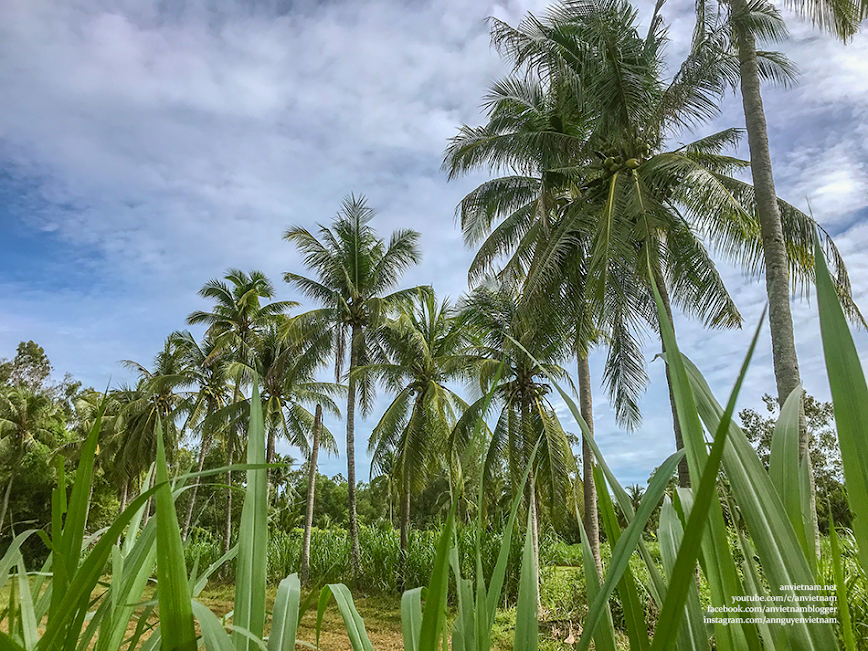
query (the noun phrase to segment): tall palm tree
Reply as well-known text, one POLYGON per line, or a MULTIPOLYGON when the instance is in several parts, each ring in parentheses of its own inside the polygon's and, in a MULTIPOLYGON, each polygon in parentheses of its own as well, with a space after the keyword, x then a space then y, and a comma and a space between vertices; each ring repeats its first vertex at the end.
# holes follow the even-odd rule
POLYGON ((0 533, 4 526, 11 492, 20 463, 29 449, 41 446, 48 450, 54 444, 55 430, 64 426, 58 407, 45 392, 31 390, 25 384, 5 389, 0 394, 0 462, 2 469, 9 473, 7 482, 0 505, 0 533))
MULTIPOLYGON (((185 415, 184 430, 198 431, 200 443, 197 472, 201 472, 214 439, 227 433, 227 419, 221 416, 230 399, 229 351, 219 346, 215 337, 207 334, 198 342, 189 331, 183 330, 170 334, 170 340, 181 356, 183 372, 186 377, 185 384, 189 387, 186 395, 178 408, 178 414, 185 415)), ((181 537, 186 540, 189 530, 200 481, 197 476, 190 496, 181 537)))
POLYGON ((354 572, 358 570, 360 559, 356 510, 355 448, 354 432, 356 400, 358 396, 362 414, 369 413, 373 403, 374 383, 367 379, 355 379, 353 372, 357 367, 369 364, 372 342, 370 335, 380 326, 389 307, 413 290, 403 290, 389 294, 383 294, 396 285, 405 270, 421 259, 418 244, 419 234, 415 231, 402 229, 393 233, 387 246, 370 225, 375 212, 367 206, 364 197, 347 197, 330 227, 319 226, 319 239, 302 226, 293 226, 285 232, 284 239, 295 244, 308 268, 315 273, 316 279, 289 272, 284 275, 284 280, 324 306, 308 314, 310 319, 317 320, 329 328, 335 359, 335 381, 342 380, 345 357, 348 353, 347 448, 349 525, 351 542, 351 563, 354 572))
MULTIPOLYGON (((673 79, 667 82, 661 78, 662 52, 667 36, 658 15, 645 38, 638 36, 635 10, 624 0, 591 0, 555 6, 542 21, 531 15, 516 28, 494 20, 493 42, 521 71, 534 74, 549 88, 569 88, 575 112, 583 115, 584 144, 566 151, 554 173, 563 176, 564 198, 561 220, 532 273, 544 278, 556 274, 570 256, 590 252, 587 287, 591 299, 603 306, 615 304, 625 282, 638 290, 639 318, 657 327, 651 292, 652 283, 660 289, 670 322, 673 302, 689 314, 702 318, 710 326, 738 326, 741 319, 699 236, 704 236, 718 250, 756 273, 759 263, 760 229, 754 210, 753 188, 730 176, 746 164, 720 153, 739 138, 736 130, 727 130, 668 152, 662 149, 665 141, 718 112, 719 99, 733 73, 733 58, 722 57, 715 38, 699 39, 673 79), (590 242, 587 249, 575 243, 590 242)), ((817 223, 787 204, 789 260, 803 278, 811 277, 813 260, 810 250, 817 223)), ((467 141, 470 161, 482 159, 486 148, 499 160, 504 124, 493 121, 493 129, 467 141)), ((763 54, 763 71, 766 76, 784 78, 788 72, 778 57, 763 54)), ((846 271, 830 239, 819 229, 838 269, 839 287, 847 294, 846 271)), ((680 429, 672 403, 676 442, 680 447, 680 429)), ((688 483, 686 463, 678 469, 682 484, 688 483)), ((494 204, 488 219, 505 210, 494 204)))
MULTIPOLYGON (((187 384, 188 379, 184 372, 180 351, 168 337, 161 351, 155 356, 151 369, 131 360, 122 360, 122 365, 138 373, 139 379, 135 387, 122 387, 113 393, 113 398, 118 402, 117 415, 114 430, 120 439, 112 446, 115 456, 115 464, 130 478, 140 476, 156 459, 158 423, 167 444, 167 453, 170 460, 179 442, 180 434, 175 417, 183 398, 179 391, 187 384)), ((149 518, 150 499, 145 512, 145 519, 149 518)))
MULTIPOLYGON (((790 305, 792 262, 788 249, 786 214, 788 208, 778 200, 774 181, 766 119, 761 92, 763 77, 763 53, 757 50, 757 40, 779 41, 786 37, 786 27, 771 2, 749 2, 745 0, 702 0, 697 3, 697 26, 695 39, 718 35, 723 36, 721 50, 731 56, 734 48, 738 66, 738 81, 742 96, 757 216, 761 239, 761 251, 769 308, 769 323, 778 400, 780 405, 801 382, 790 305)), ((863 0, 786 0, 786 4, 824 30, 845 41, 856 33, 861 19, 868 15, 868 2, 863 0)), ((799 440, 800 458, 807 459, 813 496, 813 472, 811 468, 809 451, 810 439, 802 403, 799 418, 799 440)), ((839 284, 846 308, 849 303, 849 287, 845 277, 839 284)), ((851 304, 851 316, 862 319, 851 304)))
POLYGON ((412 493, 421 489, 432 472, 442 472, 444 456, 448 459, 448 465, 453 468, 458 460, 455 454, 450 458, 448 446, 449 436, 458 418, 467 405, 448 385, 460 379, 468 382, 474 358, 467 352, 467 332, 462 321, 457 319, 448 301, 438 303, 435 294, 426 288, 397 306, 397 315, 378 332, 378 339, 387 359, 356 369, 358 377, 372 377, 380 381, 395 397, 372 432, 369 444, 373 466, 383 469, 394 460, 392 470, 401 485, 400 527, 401 576, 403 582, 404 568, 409 539, 410 506, 412 493))
MULTIPOLYGON (((475 371, 478 375, 481 391, 485 394, 494 388, 492 405, 499 411, 484 462, 482 482, 487 482, 497 474, 499 466, 505 463, 513 490, 518 485, 538 440, 540 444, 525 492, 525 502, 530 511, 535 565, 539 554, 538 495, 545 495, 553 521, 566 512, 565 496, 569 493, 570 473, 576 471, 575 460, 569 441, 547 396, 551 389, 546 376, 571 384, 568 374, 558 363, 569 351, 569 342, 552 322, 538 320, 536 311, 523 306, 515 289, 508 285, 489 285, 480 286, 461 302, 462 316, 477 334, 475 371), (541 364, 541 368, 514 341, 518 343, 541 364)), ((483 412, 486 401, 485 395, 467 407, 453 431, 451 444, 458 449, 466 448, 474 425, 483 412)))
MULTIPOLYGON (((223 280, 210 279, 199 292, 199 296, 216 302, 211 311, 195 311, 188 316, 187 321, 189 325, 204 324, 208 326, 207 332, 214 340, 217 347, 230 353, 233 361, 249 364, 253 363, 255 356, 254 344, 261 331, 278 316, 299 305, 290 301, 277 301, 263 304, 262 300, 274 297, 274 286, 261 271, 244 272, 233 268, 228 271, 223 280)), ((232 502, 231 471, 227 471, 226 507, 224 541, 224 554, 231 547, 232 502)), ((241 431, 241 421, 236 418, 228 430, 227 447, 227 466, 232 464, 241 431)), ((232 405, 241 401, 241 379, 236 377, 232 405)))

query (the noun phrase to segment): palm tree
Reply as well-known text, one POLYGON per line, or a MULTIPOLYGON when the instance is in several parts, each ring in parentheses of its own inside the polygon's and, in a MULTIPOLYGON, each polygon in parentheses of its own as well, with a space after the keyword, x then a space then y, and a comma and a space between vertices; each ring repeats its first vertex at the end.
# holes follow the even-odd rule
MULTIPOLYGON (((777 199, 771 160, 766 118, 762 101, 761 86, 763 79, 763 52, 757 51, 757 38, 775 41, 786 37, 786 28, 775 7, 767 2, 757 3, 744 0, 703 0, 696 3, 697 13, 696 38, 708 38, 719 34, 724 37, 723 53, 731 56, 734 48, 737 58, 739 84, 742 96, 757 216, 761 238, 761 250, 769 307, 769 323, 778 400, 781 405, 794 389, 801 384, 790 303, 792 260, 790 254, 786 219, 788 207, 777 199), (728 16, 722 17, 719 8, 727 9, 728 16)), ((828 32, 845 41, 856 33, 861 19, 868 15, 868 2, 856 0, 787 0, 787 4, 828 32)), ((810 439, 802 403, 799 419, 799 439, 800 457, 808 460, 812 502, 814 498, 813 477, 809 452, 810 439)), ((853 318, 862 319, 849 300, 849 287, 845 276, 839 282, 844 303, 853 318)), ((814 504, 811 511, 816 516, 814 504)))
POLYGON ((32 390, 23 384, 5 389, 0 393, 0 456, 3 468, 9 475, 0 507, 0 533, 4 526, 10 495, 19 466, 26 453, 33 447, 43 447, 48 450, 53 446, 56 428, 63 429, 63 421, 58 407, 46 393, 32 390))
POLYGON ((308 459, 308 491, 306 503, 305 518, 303 540, 299 574, 301 583, 306 586, 309 584, 310 554, 310 549, 315 501, 315 490, 318 456, 322 426, 322 405, 318 403, 316 407, 311 440, 310 453, 308 459))
MULTIPOLYGON (((634 316, 657 327, 650 286, 659 287, 671 322, 672 302, 711 326, 737 326, 742 321, 699 236, 704 236, 721 252, 756 273, 761 237, 754 209, 753 189, 730 175, 746 164, 719 153, 739 138, 736 130, 727 130, 668 152, 662 150, 663 143, 684 129, 717 113, 718 100, 733 72, 732 60, 721 56, 715 39, 699 39, 674 78, 666 84, 660 77, 665 32, 657 15, 645 39, 637 35, 635 10, 622 0, 602 0, 558 5, 542 21, 530 15, 517 29, 495 20, 492 40, 518 69, 534 73, 551 89, 569 88, 574 106, 562 115, 582 114, 584 142, 567 150, 554 170, 545 170, 562 176, 563 209, 543 254, 535 256, 530 272, 543 280, 556 274, 570 257, 590 256, 585 295, 598 305, 619 305, 629 286, 638 310, 634 316)), ((791 263, 804 279, 811 274, 813 259, 809 253, 817 224, 787 204, 788 242, 791 263)), ((489 131, 467 139, 468 161, 481 160, 487 147, 499 159, 503 133, 516 125, 493 120, 489 131)), ((763 55, 764 74, 782 79, 788 73, 778 57, 763 55)), ((847 294, 846 272, 829 237, 819 230, 837 265, 840 288, 847 294)), ((489 201, 488 220, 520 204, 489 201)), ((672 402, 676 443, 680 447, 680 430, 672 402)), ((678 471, 683 485, 688 481, 686 463, 678 471)))
POLYGON ((454 450, 450 458, 448 447, 449 434, 467 404, 449 388, 448 383, 458 380, 469 380, 473 358, 467 351, 466 329, 446 300, 438 304, 435 294, 427 289, 420 289, 413 299, 398 304, 396 316, 378 332, 379 342, 387 359, 356 369, 358 377, 371 377, 379 380, 395 397, 372 432, 369 444, 373 466, 383 468, 394 459, 392 470, 401 485, 400 527, 401 576, 404 577, 404 563, 408 549, 411 495, 422 488, 432 472, 442 472, 444 456, 448 459, 447 465, 453 468, 458 460, 454 450))
MULTIPOLYGON (((462 318, 477 331, 475 370, 478 374, 481 391, 486 394, 494 387, 492 404, 499 410, 484 463, 482 481, 486 483, 497 474, 499 466, 505 463, 514 492, 528 464, 532 451, 539 440, 539 449, 525 490, 525 502, 530 511, 535 563, 538 564, 538 494, 544 494, 554 522, 560 514, 567 513, 565 498, 569 491, 570 473, 576 471, 575 460, 568 438, 546 396, 551 389, 546 376, 573 385, 568 375, 557 363, 568 351, 569 344, 559 328, 535 318, 536 311, 528 310, 523 306, 515 289, 508 285, 497 286, 481 285, 461 302, 462 318), (540 363, 540 368, 524 350, 540 363)), ((466 448, 474 425, 483 412, 486 401, 485 395, 467 407, 453 431, 451 445, 458 449, 466 448)))
MULTIPOLYGON (((200 439, 197 472, 201 472, 207 455, 215 438, 227 432, 227 419, 222 417, 221 410, 228 405, 230 397, 230 379, 228 361, 228 351, 218 345, 215 337, 207 334, 198 342, 190 332, 185 330, 170 334, 170 340, 180 353, 185 383, 191 388, 179 406, 178 413, 187 415, 183 428, 198 431, 200 439)), ((186 540, 189 530, 200 481, 197 476, 190 496, 181 537, 186 540)))
MULTIPOLYGON (((213 338, 217 348, 228 351, 234 361, 251 364, 255 357, 254 343, 262 329, 280 315, 299 304, 288 301, 279 301, 263 304, 261 299, 271 299, 274 295, 274 286, 261 271, 253 271, 248 274, 238 269, 229 269, 223 280, 211 279, 198 291, 201 297, 215 301, 215 305, 210 312, 198 310, 190 314, 187 319, 188 325, 203 324, 208 326, 207 333, 213 338)), ((226 508, 224 542, 224 553, 228 551, 231 544, 232 504, 231 471, 227 471, 226 508)), ((228 430, 227 443, 227 465, 231 465, 241 429, 241 421, 236 418, 228 430)), ((241 380, 236 378, 232 404, 238 403, 241 398, 241 380)))
MULTIPOLYGON (((170 461, 180 439, 175 417, 182 400, 179 390, 188 383, 188 379, 184 372, 180 351, 168 337, 162 350, 156 355, 151 369, 131 360, 121 360, 124 366, 137 372, 139 379, 134 388, 122 387, 112 394, 118 405, 114 430, 118 439, 112 447, 115 454, 115 463, 128 478, 140 476, 156 459, 158 423, 161 425, 170 461)), ((145 512, 145 521, 149 517, 150 499, 145 512)))
POLYGON ((355 449, 354 442, 355 406, 357 395, 363 415, 373 407, 374 383, 367 379, 356 380, 352 371, 370 361, 371 336, 380 325, 389 307, 413 290, 404 290, 385 295, 398 281, 405 270, 421 258, 417 243, 420 234, 411 230, 400 230, 393 233, 387 246, 370 225, 375 212, 367 206, 364 197, 351 196, 345 199, 330 228, 319 225, 319 239, 301 226, 293 226, 285 232, 284 239, 295 244, 304 258, 305 265, 316 274, 316 279, 289 272, 283 278, 310 298, 322 304, 323 308, 309 313, 309 318, 317 320, 329 328, 335 359, 335 377, 338 382, 343 377, 344 358, 349 352, 347 411, 347 447, 349 524, 351 544, 351 563, 354 572, 358 570, 360 558, 356 509, 355 449))
MULTIPOLYGON (((278 436, 283 436, 292 445, 299 448, 306 456, 310 456, 309 437, 314 429, 314 417, 304 405, 319 405, 333 415, 340 416, 340 411, 332 397, 344 393, 344 387, 337 384, 316 381, 315 375, 331 345, 327 332, 312 333, 311 328, 301 328, 300 320, 283 316, 267 327, 260 335, 254 347, 254 367, 237 361, 234 365, 236 375, 250 377, 255 373, 260 381, 263 418, 267 433, 266 463, 272 463, 275 457, 275 445, 278 436)), ((320 443, 330 452, 338 452, 332 433, 326 428, 321 428, 320 443)), ((249 400, 239 404, 246 410, 249 406, 249 400)))

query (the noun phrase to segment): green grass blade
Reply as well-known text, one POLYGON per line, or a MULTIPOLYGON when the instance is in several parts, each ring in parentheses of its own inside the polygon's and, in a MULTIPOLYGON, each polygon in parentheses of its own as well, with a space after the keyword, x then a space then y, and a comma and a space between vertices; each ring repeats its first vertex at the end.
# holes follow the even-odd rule
POLYGON ((422 609, 423 587, 408 590, 403 593, 401 601, 401 613, 402 631, 405 651, 418 651, 422 617, 422 609))
MULTIPOLYGON (((241 515, 236 572, 236 591, 233 624, 260 635, 264 631, 265 619, 266 573, 268 534, 267 511, 267 471, 263 469, 249 469, 247 473, 247 490, 241 515)), ((265 464, 265 435, 258 383, 254 381, 251 402, 247 457, 248 464, 265 464)), ((252 651, 252 641, 235 630, 232 637, 238 651, 252 651)))
POLYGON ((4 631, 0 630, 0 651, 28 651, 12 638, 4 631))
MULTIPOLYGON (((723 457, 728 432, 737 399, 755 349, 760 330, 759 325, 755 332, 729 400, 727 407, 719 422, 710 452, 704 465, 699 485, 694 494, 694 503, 684 531, 683 541, 679 547, 678 554, 670 576, 663 608, 657 621, 652 651, 664 650, 677 635, 684 616, 684 606, 694 581, 694 573, 712 504, 716 503, 718 474, 723 457)), ((671 357, 670 371, 673 367, 678 367, 678 374, 685 380, 687 376, 681 357, 671 357)), ((698 412, 694 412, 697 422, 699 419, 698 412)))
POLYGON ((450 550, 450 563, 455 577, 458 602, 457 614, 453 622, 451 634, 452 651, 475 651, 475 621, 473 609, 474 600, 472 590, 472 582, 468 579, 463 579, 461 571, 457 543, 453 531, 453 544, 450 550))
POLYGON ((23 557, 19 553, 18 565, 18 578, 19 598, 21 610, 21 619, 20 623, 25 650, 32 651, 35 647, 38 638, 37 621, 35 617, 34 607, 30 587, 29 580, 27 575, 23 557))
POLYGON ((282 580, 279 584, 275 600, 272 617, 272 625, 268 640, 268 651, 294 651, 299 618, 299 612, 301 589, 300 581, 298 575, 294 573, 282 580))
POLYGON ((856 644, 850 615, 846 584, 844 574, 839 540, 831 508, 829 512, 830 523, 829 532, 833 572, 836 589, 837 603, 842 632, 846 651, 856 651, 856 644))
POLYGON ((228 634, 218 618, 214 615, 212 611, 202 604, 192 599, 191 606, 202 633, 202 639, 206 651, 236 651, 229 634, 228 634))
MULTIPOLYGON (((680 651, 705 651, 709 649, 708 637, 704 623, 698 589, 695 582, 689 588, 683 617, 683 621, 676 640, 676 648, 680 651)), ((683 529, 680 521, 670 500, 667 495, 661 508, 658 532, 659 547, 662 561, 667 576, 672 576, 679 548, 683 539, 683 529)))
MULTIPOLYGON (((730 422, 728 435, 722 462, 737 507, 756 549, 771 595, 786 598, 795 591, 780 588, 784 586, 816 584, 815 577, 777 491, 754 449, 742 431, 734 422, 730 422)), ((769 623, 776 636, 782 629, 791 648, 826 649, 835 635, 830 624, 797 622, 789 625, 769 623)), ((703 420, 710 430, 715 430, 720 422, 722 410, 699 371, 687 358, 683 357, 698 403, 703 420)), ((811 591, 799 591, 799 595, 816 594, 811 591)), ((812 613, 805 613, 803 617, 811 617, 812 613)))
POLYGON ((516 617, 515 639, 513 647, 515 651, 538 651, 538 571, 534 563, 533 544, 531 526, 531 512, 529 507, 528 512, 527 527, 523 549, 516 617))
POLYGON ((801 517, 801 528, 794 522, 794 527, 798 537, 800 531, 806 542, 804 551, 813 576, 817 576, 818 566, 818 549, 815 545, 815 541, 819 540, 819 533, 817 529, 817 521, 816 514, 812 511, 810 466, 804 458, 799 464, 798 487, 800 495, 801 517))
MULTIPOLYGON (((580 525, 579 530, 582 548, 582 562, 588 603, 594 603, 600 591, 601 581, 584 527, 580 525)), ((593 635, 595 646, 595 651, 617 651, 615 636, 615 630, 609 605, 607 600, 604 605, 602 620, 595 628, 593 635)), ((581 522, 576 504, 576 513, 577 521, 581 522)))
POLYGON ((831 391, 844 475, 853 519, 853 530, 857 543, 862 567, 868 568, 868 388, 859 357, 843 313, 836 290, 828 271, 819 241, 815 239, 815 256, 817 296, 821 333, 828 377, 831 391))
MULTIPOLYGON (((803 523, 803 512, 799 466, 799 414, 803 390, 801 384, 793 390, 784 403, 774 429, 769 458, 769 475, 783 503, 806 557, 810 558, 814 556, 813 550, 809 548, 803 523)), ((813 537, 809 542, 813 547, 813 537)))
POLYGON ((683 455, 683 450, 666 459, 651 479, 635 516, 613 547, 609 567, 604 581, 599 593, 591 604, 584 625, 584 630, 577 646, 578 651, 584 651, 588 649, 595 630, 602 619, 607 602, 628 566, 630 557, 640 541, 643 531, 648 520, 665 493, 669 480, 683 455))
POLYGON ((456 496, 452 503, 448 517, 442 531, 438 544, 431 576, 428 586, 426 601, 423 612, 419 643, 419 651, 437 651, 446 623, 446 608, 449 583, 449 554, 452 543, 452 536, 458 500, 456 496))
POLYGON ((36 533, 36 530, 27 530, 15 536, 3 556, 0 560, 0 588, 3 588, 9 575, 10 570, 18 561, 19 556, 18 552, 22 544, 32 535, 36 533))
POLYGON ((182 540, 167 472, 167 465, 161 427, 158 420, 157 431, 156 481, 161 486, 156 496, 156 530, 157 572, 159 591, 160 620, 163 633, 163 651, 195 651, 197 646, 194 622, 182 540))
POLYGON ((227 552, 215 561, 200 575, 196 577, 191 586, 191 594, 193 598, 197 597, 207 585, 210 577, 226 563, 234 559, 238 553, 238 545, 235 545, 227 552))
MULTIPOLYGON (((644 618, 644 610, 640 604, 634 578, 628 565, 616 589, 620 595, 631 651, 646 651, 650 646, 647 633, 647 625, 644 618)), ((612 545, 616 544, 621 534, 621 530, 600 466, 595 466, 593 471, 594 481, 597 488, 598 504, 607 540, 612 545)))
POLYGON ((343 584, 330 584, 321 589, 317 619, 317 648, 319 648, 319 641, 322 619, 329 596, 333 596, 343 620, 353 651, 373 651, 373 647, 367 635, 364 623, 355 606, 349 589, 343 584))

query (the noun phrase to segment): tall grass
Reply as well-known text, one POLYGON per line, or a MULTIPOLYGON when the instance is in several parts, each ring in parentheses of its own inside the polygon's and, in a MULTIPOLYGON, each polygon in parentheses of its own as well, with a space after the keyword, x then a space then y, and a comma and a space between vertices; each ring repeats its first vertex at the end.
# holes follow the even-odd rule
MULTIPOLYGON (((555 384, 594 451, 603 525, 612 548, 603 576, 598 576, 583 529, 579 527, 588 611, 576 649, 616 650, 615 620, 622 619, 631 651, 776 650, 818 651, 865 648, 865 576, 868 558, 868 386, 818 244, 816 252, 818 307, 846 482, 854 523, 853 534, 834 531, 817 557, 811 543, 814 532, 805 526, 808 474, 794 453, 798 432, 795 396, 784 405, 773 442, 768 472, 731 416, 756 340, 756 335, 725 409, 717 402, 698 370, 680 353, 660 299, 656 296, 685 448, 661 464, 636 510, 599 451, 570 395, 555 384), (696 578, 697 570, 708 586, 708 599, 713 606, 733 606, 733 597, 781 598, 797 612, 777 615, 784 623, 752 613, 759 620, 706 624, 696 578), (682 454, 687 456, 695 486, 679 490, 662 507, 658 529, 659 557, 652 554, 642 535, 682 454), (806 620, 815 615, 792 597, 826 597, 825 591, 791 586, 835 585, 839 617, 832 622, 806 620), (728 530, 717 486, 722 473, 730 490, 723 498, 733 527, 728 530)), ((299 614, 306 609, 296 573, 280 580, 272 615, 265 611, 266 580, 293 570, 298 551, 295 534, 269 537, 266 516, 264 435, 258 391, 254 385, 240 541, 228 555, 211 561, 208 541, 196 538, 185 553, 193 555, 190 571, 185 567, 174 501, 183 489, 183 477, 170 484, 163 464, 158 464, 155 486, 138 497, 109 528, 88 540, 84 534, 100 418, 89 435, 70 495, 61 480, 52 500, 52 533, 22 532, 0 560, 0 588, 11 580, 10 602, 0 616, 0 651, 68 651, 133 649, 194 651, 201 642, 207 651, 294 651, 299 614), (222 621, 195 599, 216 568, 235 558, 235 606, 231 622, 222 621), (37 573, 27 569, 19 548, 32 535, 44 535, 52 553, 37 573), (156 562, 158 585, 155 601, 144 601, 144 588, 156 562), (156 495, 157 515, 141 527, 142 506, 156 495), (110 562, 111 582, 94 602, 91 597, 110 562), (159 623, 147 624, 155 603, 159 605, 159 623)), ((401 611, 406 651, 490 651, 497 608, 509 591, 509 566, 518 559, 514 650, 538 651, 538 576, 529 535, 513 536, 521 498, 516 499, 499 539, 488 535, 483 521, 459 530, 455 525, 456 500, 440 533, 418 532, 411 546, 411 566, 419 587, 403 593, 401 611), (446 623, 450 597, 457 613, 450 629, 446 623)), ((317 630, 332 598, 339 609, 354 651, 374 651, 343 578, 346 544, 337 532, 317 532, 314 542, 316 569, 328 584, 319 592, 317 630)), ((370 577, 374 589, 393 589, 395 557, 394 531, 367 529, 367 575, 352 577, 357 585, 370 577)), ((516 494, 522 495, 530 464, 516 494)))

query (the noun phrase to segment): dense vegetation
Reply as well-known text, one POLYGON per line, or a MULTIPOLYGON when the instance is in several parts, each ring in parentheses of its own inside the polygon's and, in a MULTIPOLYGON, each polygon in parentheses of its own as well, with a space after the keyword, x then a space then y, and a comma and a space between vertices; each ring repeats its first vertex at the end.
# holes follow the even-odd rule
MULTIPOLYGON (((545 607, 582 620, 574 642, 582 649, 698 650, 866 648, 868 552, 868 389, 846 322, 865 323, 852 300, 845 264, 822 226, 775 194, 758 82, 788 82, 793 75, 785 56, 756 49, 756 41, 781 39, 786 27, 774 7, 764 2, 700 3, 689 56, 670 79, 664 76, 665 27, 657 6, 646 34, 640 35, 636 11, 625 0, 589 0, 562 4, 513 26, 492 20, 492 42, 514 69, 485 95, 486 124, 460 127, 447 148, 443 166, 450 178, 480 168, 498 175, 469 194, 457 208, 465 241, 476 250, 468 292, 453 303, 438 298, 432 286, 402 287, 402 275, 422 256, 418 232, 399 229, 383 240, 364 197, 348 196, 330 225, 289 227, 283 238, 301 254, 303 266, 283 275, 312 305, 275 300, 276 288, 262 272, 232 269, 202 286, 209 308, 189 314, 188 325, 205 327, 200 338, 185 329, 170 334, 150 365, 124 361, 139 376, 135 384, 97 392, 68 377, 54 384, 46 352, 31 340, 0 366, 0 541, 0 587, 9 582, 9 606, 0 615, 1 649, 165 648, 250 649, 294 649, 303 587, 320 587, 319 614, 334 596, 355 651, 372 651, 350 593, 401 593, 404 643, 408 651, 432 651, 449 638, 454 650, 488 651, 499 606, 515 605, 514 648, 534 651, 545 607), (677 348, 672 316, 675 308, 713 328, 741 328, 743 320, 706 247, 766 278, 777 396, 766 400, 774 419, 743 411, 739 428, 733 410, 760 331, 756 330, 737 383, 724 408, 711 393, 700 372, 677 348), (658 339, 666 360, 677 452, 661 463, 644 488, 620 486, 594 443, 589 353, 598 348, 607 356, 602 382, 620 424, 640 428, 639 398, 647 381, 640 339, 649 334, 658 339), (832 404, 806 397, 800 383, 788 300, 792 288, 815 283, 832 404), (721 95, 736 85, 743 94, 751 162, 726 155, 742 134, 732 128, 674 148, 670 143, 717 115, 721 95), (821 618, 799 603, 785 614, 721 621, 708 608, 731 607, 739 594, 759 603, 838 600, 821 618), (347 475, 330 479, 317 473, 319 453, 335 453, 337 435, 323 424, 323 411, 345 422, 347 475), (220 578, 235 585, 231 626, 195 600, 209 580, 220 578), (376 417, 368 445, 376 470, 370 484, 356 481, 356 419, 357 414, 376 417), (564 564, 582 568, 563 606, 553 605, 564 564), (276 453, 278 438, 302 451, 301 464, 276 453), (266 581, 279 582, 270 620, 265 608, 266 581), (377 390, 390 398, 383 414, 371 414, 377 390), (570 409, 569 423, 558 418, 555 397, 570 409), (739 179, 750 166, 754 185, 739 179), (576 363, 577 388, 566 369, 576 363), (144 597, 153 577, 157 594, 144 597), (447 603, 455 614, 447 632, 447 603)), ((844 38, 854 31, 861 9, 847 2, 803 4, 844 38)))

